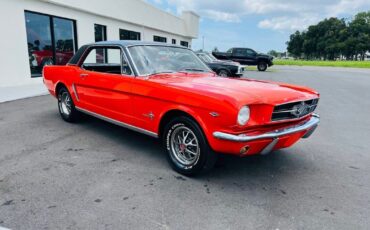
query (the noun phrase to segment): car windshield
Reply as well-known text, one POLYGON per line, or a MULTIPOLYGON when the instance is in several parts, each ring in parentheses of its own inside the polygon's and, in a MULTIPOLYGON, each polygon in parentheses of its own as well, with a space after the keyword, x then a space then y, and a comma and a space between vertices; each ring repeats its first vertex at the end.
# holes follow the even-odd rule
POLYGON ((215 61, 219 60, 211 54, 209 53, 207 54, 209 57, 210 58, 214 61, 215 61))
POLYGON ((200 53, 202 54, 198 54, 198 55, 204 62, 208 63, 213 61, 212 57, 211 59, 207 54, 200 53))
POLYGON ((206 53, 201 53, 198 55, 203 61, 208 62, 213 62, 218 60, 211 54, 207 53, 206 53))
POLYGON ((143 45, 141 46, 133 46, 129 48, 130 53, 133 61, 140 75, 148 75, 160 73, 179 72, 185 71, 188 72, 211 72, 211 70, 190 50, 178 47, 163 46, 157 45, 143 45))

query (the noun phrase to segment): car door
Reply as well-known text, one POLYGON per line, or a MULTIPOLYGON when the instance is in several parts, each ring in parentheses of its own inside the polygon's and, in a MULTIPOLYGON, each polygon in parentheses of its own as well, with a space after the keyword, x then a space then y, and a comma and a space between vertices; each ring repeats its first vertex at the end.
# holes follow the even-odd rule
POLYGON ((257 63, 257 54, 254 50, 250 49, 246 49, 245 52, 246 57, 246 61, 248 65, 256 65, 257 63))
POLYGON ((132 122, 131 117, 132 109, 131 100, 131 86, 133 77, 131 69, 126 63, 127 63, 125 55, 120 47, 111 46, 107 47, 96 46, 89 49, 80 62, 79 75, 79 79, 75 86, 77 92, 79 103, 83 109, 96 114, 123 122, 128 123, 132 122))
POLYGON ((239 62, 241 64, 245 64, 249 61, 247 60, 246 59, 246 54, 245 49, 241 48, 234 48, 233 51, 233 58, 232 60, 236 62, 239 62))

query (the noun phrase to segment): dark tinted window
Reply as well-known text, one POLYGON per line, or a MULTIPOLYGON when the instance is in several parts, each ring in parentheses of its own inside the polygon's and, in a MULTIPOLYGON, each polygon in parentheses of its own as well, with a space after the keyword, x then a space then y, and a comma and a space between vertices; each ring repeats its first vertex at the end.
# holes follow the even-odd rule
POLYGON ((238 49, 234 49, 233 51, 235 55, 242 55, 246 54, 245 49, 244 49, 236 48, 238 49))
POLYGON ((246 52, 248 55, 255 55, 256 53, 256 52, 250 49, 247 49, 246 52))
POLYGON ((127 30, 120 29, 119 34, 120 32, 120 40, 141 40, 141 36, 140 32, 131 31, 127 30))
POLYGON ((180 44, 180 45, 185 47, 189 47, 189 43, 185 41, 181 41, 180 44))
POLYGON ((167 38, 166 37, 154 36, 153 37, 153 41, 158 42, 166 43, 167 42, 167 38))
POLYGON ((172 39, 172 44, 176 44, 176 39, 172 39))
POLYGON ((106 26, 96 24, 94 25, 95 33, 95 42, 106 41, 107 39, 106 30, 106 26))

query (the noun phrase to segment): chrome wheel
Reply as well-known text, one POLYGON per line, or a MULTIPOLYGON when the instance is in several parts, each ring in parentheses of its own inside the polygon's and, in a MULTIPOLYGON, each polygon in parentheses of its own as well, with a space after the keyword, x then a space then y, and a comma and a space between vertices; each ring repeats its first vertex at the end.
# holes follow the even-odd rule
POLYGON ((184 126, 181 126, 174 129, 170 139, 171 157, 173 158, 181 164, 185 166, 190 166, 194 164, 198 161, 200 154, 200 149, 198 140, 196 136, 192 130, 184 126))
POLYGON ((61 112, 65 115, 69 116, 72 110, 72 106, 71 99, 68 93, 69 92, 62 92, 59 96, 59 107, 61 112))

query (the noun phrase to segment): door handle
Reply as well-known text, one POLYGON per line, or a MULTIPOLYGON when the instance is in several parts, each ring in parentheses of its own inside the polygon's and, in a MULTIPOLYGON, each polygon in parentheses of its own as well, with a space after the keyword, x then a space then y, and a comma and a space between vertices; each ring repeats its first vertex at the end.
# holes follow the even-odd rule
POLYGON ((80 77, 83 78, 87 77, 89 75, 87 74, 80 74, 80 77))

